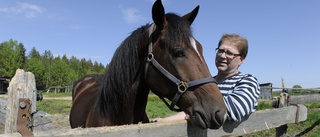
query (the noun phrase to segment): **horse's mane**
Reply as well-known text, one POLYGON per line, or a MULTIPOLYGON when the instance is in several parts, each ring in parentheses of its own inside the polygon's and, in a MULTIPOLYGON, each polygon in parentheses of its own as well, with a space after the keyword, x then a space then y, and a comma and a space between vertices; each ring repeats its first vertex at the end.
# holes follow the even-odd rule
MULTIPOLYGON (((142 62, 141 58, 138 52, 138 47, 141 37, 148 34, 145 32, 150 25, 151 24, 147 24, 142 26, 131 33, 131 35, 124 40, 115 52, 113 57, 104 75, 104 79, 98 92, 98 97, 96 101, 95 108, 100 109, 100 113, 104 116, 114 120, 118 120, 117 117, 118 113, 122 113, 120 108, 124 108, 127 102, 128 98, 128 92, 131 86, 138 71, 141 71, 139 67, 142 62)), ((190 41, 188 40, 192 35, 190 26, 187 21, 183 20, 177 15, 173 13, 166 14, 166 18, 168 22, 168 26, 165 37, 166 37, 165 45, 172 46, 176 44, 172 42, 179 42, 181 39, 190 41)), ((148 36, 145 37, 148 38, 148 36)))
POLYGON ((96 108, 100 108, 100 112, 105 116, 112 118, 116 117, 116 113, 119 112, 119 108, 123 108, 126 103, 128 96, 128 90, 134 81, 135 76, 139 70, 139 64, 142 62, 139 59, 138 46, 143 33, 150 25, 146 24, 146 25, 142 26, 131 33, 131 35, 126 38, 116 50, 110 63, 107 68, 103 81, 101 84, 95 106, 96 108))

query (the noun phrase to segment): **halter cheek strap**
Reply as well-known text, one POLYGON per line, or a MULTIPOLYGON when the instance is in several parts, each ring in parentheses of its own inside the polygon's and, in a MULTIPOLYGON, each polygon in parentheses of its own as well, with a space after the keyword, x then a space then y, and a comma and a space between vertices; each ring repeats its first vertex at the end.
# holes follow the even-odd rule
POLYGON ((151 58, 155 58, 153 57, 154 55, 152 53, 152 38, 151 36, 154 30, 155 26, 156 25, 152 24, 149 29, 149 33, 148 44, 148 50, 147 61, 145 69, 145 80, 147 80, 147 72, 149 67, 150 61, 149 59, 151 58))
POLYGON ((152 40, 151 36, 154 29, 154 24, 152 24, 149 31, 149 42, 147 60, 145 70, 145 80, 147 80, 147 73, 150 63, 155 67, 165 76, 170 80, 177 85, 177 92, 174 97, 171 103, 171 105, 162 97, 160 97, 169 108, 170 110, 177 111, 182 111, 179 109, 175 109, 174 107, 183 93, 189 88, 192 87, 208 83, 216 83, 216 81, 215 79, 211 77, 198 79, 199 80, 190 81, 188 82, 182 81, 178 79, 169 72, 156 61, 152 52, 152 40))

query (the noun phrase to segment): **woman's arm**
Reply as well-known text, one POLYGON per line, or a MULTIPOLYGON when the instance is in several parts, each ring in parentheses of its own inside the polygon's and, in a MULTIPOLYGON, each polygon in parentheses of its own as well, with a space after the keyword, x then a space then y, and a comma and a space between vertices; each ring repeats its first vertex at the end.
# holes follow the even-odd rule
POLYGON ((258 104, 258 100, 260 92, 260 89, 259 84, 257 80, 254 76, 250 75, 246 75, 234 88, 234 90, 230 92, 226 95, 224 95, 224 100, 227 107, 228 111, 229 118, 234 121, 241 121, 244 117, 249 115, 254 112, 258 104))

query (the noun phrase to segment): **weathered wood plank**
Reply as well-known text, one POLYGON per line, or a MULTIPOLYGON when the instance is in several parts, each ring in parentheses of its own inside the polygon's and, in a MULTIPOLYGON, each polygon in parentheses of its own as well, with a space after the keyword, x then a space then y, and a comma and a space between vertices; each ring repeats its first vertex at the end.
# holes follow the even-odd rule
MULTIPOLYGON (((33 115, 33 131, 48 131, 52 129, 52 116, 49 114, 42 111, 39 111, 33 115)), ((1 124, 5 125, 6 117, 6 111, 7 99, 1 98, 0 99, 0 124, 1 124)))
POLYGON ((253 133, 259 131, 266 130, 272 128, 278 127, 284 124, 289 123, 293 123, 297 122, 304 121, 307 119, 307 108, 303 105, 299 105, 299 109, 296 109, 298 108, 294 106, 284 107, 286 108, 271 109, 262 111, 258 111, 252 114, 249 118, 238 125, 235 123, 229 124, 231 123, 226 123, 224 127, 221 129, 224 131, 219 130, 218 134, 211 130, 211 135, 213 136, 216 134, 220 136, 229 135, 243 135, 249 133, 253 133), (297 112, 299 115, 296 120, 296 116, 297 112))
POLYGON ((25 72, 21 69, 17 69, 15 75, 12 79, 9 84, 8 91, 8 100, 6 108, 6 116, 5 129, 5 133, 13 133, 17 131, 16 124, 17 126, 17 121, 19 102, 19 98, 29 98, 32 105, 30 109, 31 113, 36 111, 36 91, 35 80, 34 75, 30 72, 25 72))
POLYGON ((300 104, 312 102, 320 102, 320 94, 310 94, 308 95, 303 95, 293 96, 289 96, 289 99, 288 103, 291 104, 300 104))
POLYGON ((0 98, 0 123, 4 125, 5 124, 6 114, 6 110, 7 100, 2 98, 0 98))
MULTIPOLYGON (((128 136, 133 137, 149 136, 153 137, 174 136, 187 136, 191 137, 195 136, 200 137, 215 136, 238 135, 242 135, 255 132, 277 127, 284 124, 289 123, 296 123, 297 110, 299 115, 298 116, 297 121, 305 121, 307 117, 307 108, 302 105, 297 105, 300 107, 295 106, 291 106, 283 108, 258 111, 254 113, 247 119, 241 123, 227 123, 221 128, 217 130, 213 130, 207 129, 208 130, 199 129, 194 127, 190 124, 185 121, 176 121, 160 123, 139 124, 135 125, 118 126, 110 127, 86 128, 87 129, 80 128, 68 130, 59 130, 43 132, 34 132, 34 136, 57 136, 62 137, 77 136, 84 137, 88 136, 93 137, 107 136, 128 137, 128 136)), ((20 136, 16 134, 15 135, 11 134, 10 136, 20 136)))

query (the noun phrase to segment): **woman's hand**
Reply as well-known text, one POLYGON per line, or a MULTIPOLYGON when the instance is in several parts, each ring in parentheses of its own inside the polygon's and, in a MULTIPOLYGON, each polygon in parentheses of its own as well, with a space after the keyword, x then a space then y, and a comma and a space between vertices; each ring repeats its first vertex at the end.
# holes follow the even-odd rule
POLYGON ((189 116, 183 112, 179 112, 175 114, 164 118, 156 118, 150 121, 152 122, 150 123, 159 122, 173 121, 175 120, 184 120, 189 118, 189 116))

